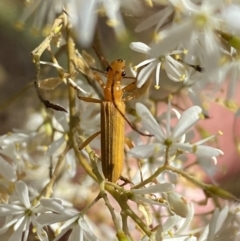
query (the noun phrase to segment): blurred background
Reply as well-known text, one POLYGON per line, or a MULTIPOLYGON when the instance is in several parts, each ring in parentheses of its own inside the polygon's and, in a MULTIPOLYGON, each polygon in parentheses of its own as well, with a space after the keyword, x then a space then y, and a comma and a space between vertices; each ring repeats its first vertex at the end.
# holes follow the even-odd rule
POLYGON ((11 98, 16 95, 29 84, 30 84, 34 77, 34 66, 32 62, 30 53, 34 48, 41 38, 34 36, 28 31, 20 31, 16 29, 16 24, 22 12, 24 6, 22 1, 12 1, 2 0, 0 3, 0 74, 0 134, 3 134, 12 130, 12 128, 21 128, 29 115, 35 107, 35 103, 39 101, 34 94, 34 90, 32 85, 23 93, 21 97, 11 102, 11 98))

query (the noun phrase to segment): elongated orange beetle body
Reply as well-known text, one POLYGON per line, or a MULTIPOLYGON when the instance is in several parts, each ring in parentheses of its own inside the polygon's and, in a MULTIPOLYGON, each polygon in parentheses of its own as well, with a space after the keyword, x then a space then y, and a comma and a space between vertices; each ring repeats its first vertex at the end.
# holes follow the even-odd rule
POLYGON ((101 153, 102 167, 104 175, 109 181, 116 182, 119 178, 121 174, 123 166, 124 156, 124 149, 125 127, 125 121, 121 113, 125 115, 125 104, 122 99, 123 93, 121 83, 122 78, 125 74, 125 62, 121 58, 111 63, 108 69, 107 78, 107 82, 104 91, 105 100, 101 103, 101 153))

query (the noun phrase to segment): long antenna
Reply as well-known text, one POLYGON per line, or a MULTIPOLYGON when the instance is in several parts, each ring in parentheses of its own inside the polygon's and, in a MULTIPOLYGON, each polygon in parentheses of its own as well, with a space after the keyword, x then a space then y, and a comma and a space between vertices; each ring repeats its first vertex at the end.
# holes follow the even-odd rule
POLYGON ((58 111, 63 111, 67 113, 67 112, 62 106, 55 104, 54 104, 47 100, 43 98, 40 92, 37 81, 35 80, 34 79, 34 84, 36 91, 37 94, 39 99, 44 105, 46 108, 50 108, 58 111))
POLYGON ((126 117, 118 107, 115 101, 113 90, 114 84, 114 80, 111 87, 112 100, 113 98, 113 103, 115 107, 121 115, 126 121, 132 129, 138 133, 143 136, 152 137, 154 136, 151 134, 147 134, 142 132, 135 127, 126 117))

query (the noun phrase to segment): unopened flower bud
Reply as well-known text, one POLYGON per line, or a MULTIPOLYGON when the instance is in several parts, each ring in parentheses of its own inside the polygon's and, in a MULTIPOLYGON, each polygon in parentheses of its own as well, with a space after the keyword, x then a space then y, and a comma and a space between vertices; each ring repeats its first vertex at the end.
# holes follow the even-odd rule
POLYGON ((170 206, 171 211, 172 211, 178 215, 184 218, 186 218, 188 216, 190 205, 187 201, 187 200, 183 198, 180 194, 173 192, 169 192, 166 194, 168 202, 170 206))

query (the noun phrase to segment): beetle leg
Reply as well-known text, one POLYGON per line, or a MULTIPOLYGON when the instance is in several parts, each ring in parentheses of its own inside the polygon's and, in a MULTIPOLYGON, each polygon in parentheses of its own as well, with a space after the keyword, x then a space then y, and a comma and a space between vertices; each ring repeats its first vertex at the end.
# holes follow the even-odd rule
POLYGON ((97 103, 102 103, 102 101, 98 99, 90 97, 85 97, 78 95, 76 96, 81 100, 86 102, 97 103))
POLYGON ((130 91, 131 89, 131 93, 124 97, 123 100, 124 101, 129 101, 133 99, 137 99, 139 98, 148 92, 151 82, 149 78, 140 88, 137 88, 136 82, 133 82, 123 88, 123 92, 124 91, 130 92, 129 89, 130 91), (135 87, 135 88, 132 87, 136 86, 135 87))
POLYGON ((95 138, 102 132, 100 131, 99 131, 95 133, 89 137, 80 145, 79 150, 81 150, 85 147, 95 138))
POLYGON ((130 92, 134 91, 137 87, 136 84, 136 80, 134 80, 134 81, 127 85, 123 88, 122 89, 123 92, 130 92))

